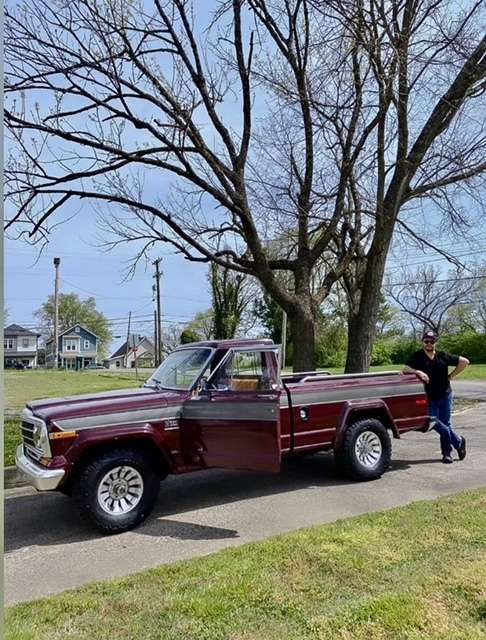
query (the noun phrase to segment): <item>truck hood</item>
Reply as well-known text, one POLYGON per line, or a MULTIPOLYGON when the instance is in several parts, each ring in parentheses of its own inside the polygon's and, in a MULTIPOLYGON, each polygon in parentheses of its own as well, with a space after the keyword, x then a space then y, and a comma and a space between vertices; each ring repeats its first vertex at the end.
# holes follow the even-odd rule
POLYGON ((43 419, 46 423, 55 422, 60 426, 71 428, 75 425, 77 419, 79 424, 85 423, 102 424, 113 419, 119 422, 145 419, 150 420, 157 419, 159 412, 162 419, 168 411, 176 415, 177 409, 188 396, 188 391, 160 390, 149 388, 115 390, 92 394, 51 398, 33 401, 27 404, 27 408, 31 410, 34 415, 43 419))

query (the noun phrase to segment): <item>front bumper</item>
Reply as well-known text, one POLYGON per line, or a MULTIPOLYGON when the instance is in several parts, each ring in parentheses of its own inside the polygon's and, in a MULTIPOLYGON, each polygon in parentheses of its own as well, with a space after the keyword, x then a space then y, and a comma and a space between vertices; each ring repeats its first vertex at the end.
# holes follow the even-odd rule
POLYGON ((24 454, 23 445, 19 445, 16 452, 16 465, 26 476, 30 484, 40 491, 54 490, 59 486, 65 474, 64 469, 48 469, 37 464, 24 454))

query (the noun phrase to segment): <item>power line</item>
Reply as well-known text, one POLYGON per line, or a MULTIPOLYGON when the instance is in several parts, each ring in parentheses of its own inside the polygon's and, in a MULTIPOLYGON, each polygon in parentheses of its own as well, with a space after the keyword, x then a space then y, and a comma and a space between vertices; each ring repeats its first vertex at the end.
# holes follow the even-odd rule
MULTIPOLYGON (((439 283, 454 282, 474 280, 486 279, 486 274, 481 276, 471 276, 455 278, 449 278, 434 280, 433 283, 435 284, 439 283)), ((407 285, 430 284, 432 281, 410 281, 408 282, 385 283, 383 287, 402 286, 407 285)))

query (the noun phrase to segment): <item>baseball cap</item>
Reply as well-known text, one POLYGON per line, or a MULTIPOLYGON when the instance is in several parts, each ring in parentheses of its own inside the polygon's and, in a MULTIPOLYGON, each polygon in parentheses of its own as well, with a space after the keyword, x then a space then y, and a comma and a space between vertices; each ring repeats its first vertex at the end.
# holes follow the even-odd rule
POLYGON ((438 336, 434 331, 430 330, 429 330, 423 333, 422 340, 428 339, 432 339, 437 342, 438 336))

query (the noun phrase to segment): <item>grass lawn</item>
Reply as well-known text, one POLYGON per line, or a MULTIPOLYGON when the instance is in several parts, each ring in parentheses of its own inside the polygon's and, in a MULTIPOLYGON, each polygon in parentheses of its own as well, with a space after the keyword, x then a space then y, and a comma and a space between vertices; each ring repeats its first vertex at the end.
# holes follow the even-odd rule
POLYGON ((5 407, 12 410, 23 408, 28 401, 43 398, 97 392, 114 389, 140 386, 149 374, 139 374, 139 380, 136 379, 134 371, 127 371, 122 373, 99 370, 77 372, 60 370, 39 370, 5 371, 5 407))
POLYGON ((480 640, 486 638, 486 488, 444 498, 303 530, 216 553, 205 557, 164 566, 111 582, 95 583, 52 597, 6 609, 6 639, 11 640, 327 640, 480 640))

